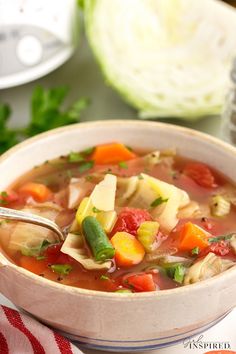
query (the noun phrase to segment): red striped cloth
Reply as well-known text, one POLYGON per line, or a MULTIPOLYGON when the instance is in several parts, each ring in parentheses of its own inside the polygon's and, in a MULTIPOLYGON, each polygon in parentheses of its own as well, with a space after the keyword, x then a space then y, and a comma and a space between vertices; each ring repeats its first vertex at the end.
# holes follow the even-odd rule
POLYGON ((73 345, 66 339, 52 330, 38 322, 32 318, 24 314, 22 314, 17 311, 5 306, 0 306, 0 354, 83 354, 80 350, 73 345))

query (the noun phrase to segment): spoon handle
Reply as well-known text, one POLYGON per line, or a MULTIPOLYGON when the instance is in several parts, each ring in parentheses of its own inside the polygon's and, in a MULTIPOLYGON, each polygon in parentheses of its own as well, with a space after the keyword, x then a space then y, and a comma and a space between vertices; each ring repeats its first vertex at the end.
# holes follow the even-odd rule
POLYGON ((56 233, 60 242, 64 241, 65 237, 62 231, 57 224, 52 221, 48 219, 34 214, 28 213, 18 210, 16 210, 8 208, 0 207, 0 218, 17 221, 20 221, 37 225, 47 228, 56 233))

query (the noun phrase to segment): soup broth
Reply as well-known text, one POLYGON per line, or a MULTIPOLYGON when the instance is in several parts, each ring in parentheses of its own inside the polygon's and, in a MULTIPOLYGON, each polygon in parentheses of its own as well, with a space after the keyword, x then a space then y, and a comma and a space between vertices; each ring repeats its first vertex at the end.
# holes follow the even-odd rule
POLYGON ((59 283, 81 288, 120 293, 155 291, 174 288, 202 281, 221 273, 236 264, 236 187, 219 172, 200 162, 190 160, 177 155, 174 150, 146 152, 134 151, 120 143, 112 143, 98 146, 79 152, 72 152, 67 156, 60 156, 57 160, 47 161, 23 176, 7 189, 1 193, 0 202, 2 206, 21 210, 37 214, 53 220, 63 229, 67 230, 68 234, 64 243, 59 243, 53 232, 38 226, 1 220, 0 230, 2 247, 8 256, 18 265, 38 275, 59 283))

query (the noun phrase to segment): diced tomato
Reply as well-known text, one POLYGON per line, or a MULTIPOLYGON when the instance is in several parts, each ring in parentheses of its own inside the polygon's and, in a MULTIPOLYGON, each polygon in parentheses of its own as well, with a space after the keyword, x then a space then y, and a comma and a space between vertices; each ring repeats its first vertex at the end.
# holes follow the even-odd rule
POLYGON ((184 168, 183 173, 190 177, 191 178, 199 185, 206 188, 213 188, 217 186, 214 175, 208 166, 202 163, 196 162, 192 162, 187 164, 184 168))
POLYGON ((57 243, 59 244, 52 245, 47 248, 44 253, 49 264, 68 264, 73 263, 73 258, 66 254, 60 251, 61 247, 62 247, 62 243, 57 243))
POLYGON ((214 253, 219 256, 223 256, 227 255, 230 251, 229 243, 223 240, 218 242, 213 243, 200 252, 199 257, 205 256, 209 253, 211 252, 214 253))
POLYGON ((117 232, 121 232, 123 231, 131 234, 135 236, 136 236, 137 232, 137 230, 141 224, 145 221, 149 221, 152 220, 151 216, 148 212, 148 211, 142 209, 128 208, 124 208, 119 215, 115 225, 113 229, 112 230, 111 235, 113 235, 117 232))
POLYGON ((0 197, 0 202, 2 205, 6 204, 6 205, 13 202, 17 201, 19 198, 18 192, 17 194, 16 192, 12 190, 9 190, 5 192, 1 192, 0 197))
POLYGON ((148 274, 142 273, 144 274, 139 274, 128 276, 130 277, 125 277, 123 281, 123 285, 132 289, 138 292, 142 292, 155 291, 157 288, 155 282, 154 282, 152 274, 148 274))

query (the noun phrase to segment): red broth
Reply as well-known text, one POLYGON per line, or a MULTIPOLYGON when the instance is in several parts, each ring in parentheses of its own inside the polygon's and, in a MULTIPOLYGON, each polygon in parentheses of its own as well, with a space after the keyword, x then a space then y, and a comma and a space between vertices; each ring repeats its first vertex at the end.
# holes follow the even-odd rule
MULTIPOLYGON (((134 152, 122 146, 122 156, 109 154, 109 147, 115 144, 107 144, 105 158, 109 160, 106 164, 97 153, 98 147, 79 153, 75 152, 52 161, 47 161, 23 176, 5 191, 1 193, 0 201, 2 206, 34 212, 38 210, 45 211, 60 227, 69 229, 76 218, 76 211, 80 206, 81 201, 90 196, 95 186, 108 174, 118 176, 115 209, 117 218, 107 235, 108 241, 115 250, 110 267, 102 269, 87 269, 78 260, 61 251, 62 244, 56 243, 53 233, 40 229, 40 244, 37 240, 39 227, 35 226, 24 226, 22 230, 18 223, 2 221, 0 230, 3 249, 16 264, 42 277, 64 284, 81 288, 112 292, 132 292, 155 291, 174 288, 206 279, 219 273, 219 271, 209 271, 207 261, 220 265, 220 272, 232 267, 236 261, 235 239, 236 223, 236 187, 219 172, 204 164, 178 156, 172 151, 162 151, 159 158, 155 160, 155 153, 146 158, 146 153, 134 152), (136 189, 131 197, 121 200, 126 191, 123 184, 132 176, 137 176, 136 180, 138 188, 147 175, 183 190, 188 194, 188 201, 185 206, 178 207, 175 214, 163 216, 170 199, 177 200, 170 195, 166 198, 157 194, 155 198, 147 205, 147 195, 136 189), (145 239, 140 238, 137 229, 146 222, 150 228, 150 222, 159 223, 159 228, 152 237, 149 228, 145 239), (71 183, 78 183, 79 196, 72 206, 70 204, 71 183), (206 266, 198 280, 195 276, 197 264, 204 261, 206 266), (173 228, 167 230, 167 218, 176 220, 173 228), (118 233, 126 233, 126 238, 119 236, 118 245, 115 245, 114 236, 118 233), (27 231, 35 235, 27 239, 27 231)), ((86 256, 94 260, 95 255, 90 244, 87 240, 83 245, 86 256)), ((96 218, 101 211, 93 206, 92 218, 96 218)), ((83 228, 77 226, 75 234, 83 234, 83 228)))

